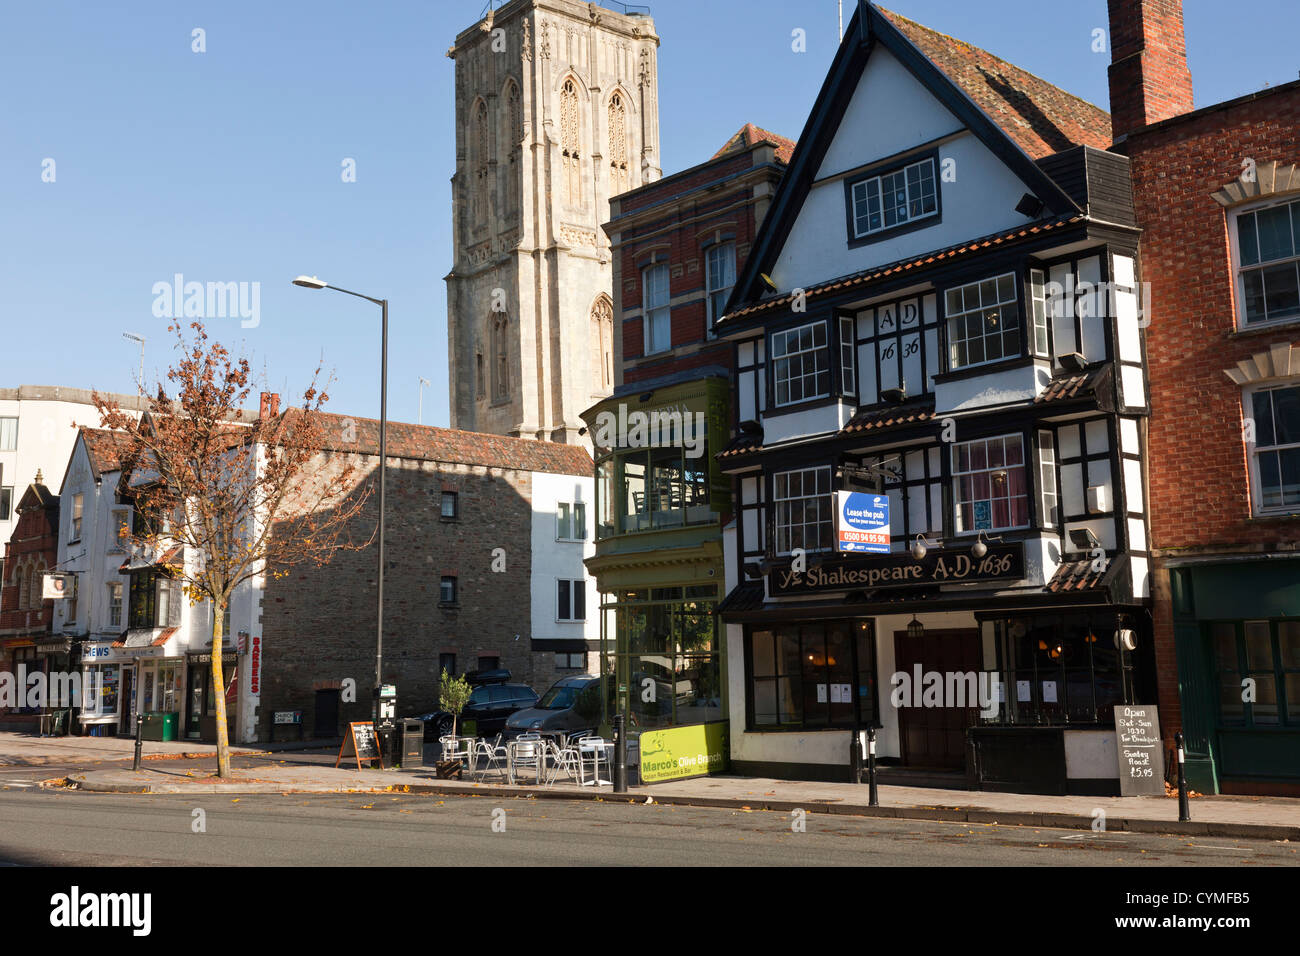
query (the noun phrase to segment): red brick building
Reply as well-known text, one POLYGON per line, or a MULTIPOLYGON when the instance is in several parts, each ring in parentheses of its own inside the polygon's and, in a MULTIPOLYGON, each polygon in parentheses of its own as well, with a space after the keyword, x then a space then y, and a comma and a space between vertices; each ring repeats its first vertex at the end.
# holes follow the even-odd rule
MULTIPOLYGON (((35 482, 28 486, 17 506, 18 519, 10 538, 5 545, 4 576, 0 584, 0 670, 16 675, 21 664, 28 674, 44 671, 53 659, 56 669, 59 662, 50 657, 54 601, 41 599, 43 576, 57 564, 57 539, 59 523, 59 498, 43 485, 39 471, 35 482)), ((0 707, 0 727, 7 729, 36 728, 38 708, 0 707)), ((66 670, 66 654, 62 665, 66 670)), ((20 694, 24 688, 15 686, 20 694)))
POLYGON ((731 488, 714 455, 731 439, 733 345, 714 339, 712 327, 721 314, 794 149, 793 142, 746 123, 709 160, 613 198, 608 225, 614 263, 614 394, 584 413, 597 458, 597 554, 586 562, 602 594, 601 635, 604 672, 616 674, 621 693, 616 704, 636 733, 647 728, 710 724, 717 739, 725 716, 726 665, 720 652, 713 610, 724 593, 723 529, 731 519, 731 488), (633 421, 643 416, 652 423, 648 436, 620 426, 616 434, 605 423, 633 421), (657 431, 654 421, 689 423, 691 431, 657 431))
POLYGON ((1209 792, 1300 793, 1300 428, 1300 81, 1194 110, 1179 0, 1109 0, 1113 58, 1109 76, 1115 149, 1130 156, 1148 311, 1147 345, 1152 407, 1149 435, 1153 586, 1162 730, 1185 732, 1189 776, 1194 787, 1209 792))

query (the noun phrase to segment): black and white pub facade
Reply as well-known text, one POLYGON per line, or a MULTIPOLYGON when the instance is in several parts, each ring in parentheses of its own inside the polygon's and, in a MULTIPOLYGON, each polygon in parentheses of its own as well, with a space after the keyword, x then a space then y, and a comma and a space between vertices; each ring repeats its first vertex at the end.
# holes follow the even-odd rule
POLYGON ((718 456, 735 483, 736 519, 725 531, 727 596, 719 610, 725 625, 732 764, 741 773, 799 779, 847 780, 852 732, 874 726, 878 757, 904 779, 1029 792, 1118 793, 1115 708, 1154 700, 1143 457, 1148 398, 1136 265, 1137 245, 1127 159, 1109 151, 1108 115, 1001 60, 864 3, 856 11, 716 334, 735 344, 735 438, 718 456))

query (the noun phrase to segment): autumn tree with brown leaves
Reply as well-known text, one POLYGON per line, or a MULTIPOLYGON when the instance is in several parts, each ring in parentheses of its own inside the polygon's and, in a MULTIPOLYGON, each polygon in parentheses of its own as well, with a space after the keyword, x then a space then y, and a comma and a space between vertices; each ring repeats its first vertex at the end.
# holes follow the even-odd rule
POLYGON ((285 577, 291 567, 326 565, 337 551, 366 548, 371 539, 355 540, 353 523, 369 493, 352 457, 328 451, 322 409, 328 400, 317 369, 298 406, 279 414, 253 414, 242 410, 253 389, 248 359, 233 357, 221 343, 210 342, 202 324, 194 321, 190 340, 178 323, 168 328, 175 333, 178 359, 139 420, 99 394, 93 396, 103 427, 122 433, 123 485, 119 491, 133 502, 139 519, 133 528, 122 528, 122 538, 134 556, 159 565, 167 555, 165 574, 180 582, 191 605, 210 601, 212 628, 212 692, 215 699, 219 777, 230 777, 229 744, 222 656, 224 614, 237 587, 250 580, 285 577))

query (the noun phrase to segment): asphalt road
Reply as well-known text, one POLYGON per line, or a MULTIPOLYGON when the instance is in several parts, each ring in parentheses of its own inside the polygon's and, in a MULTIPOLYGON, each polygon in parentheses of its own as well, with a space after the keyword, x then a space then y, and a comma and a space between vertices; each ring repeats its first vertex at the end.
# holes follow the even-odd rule
POLYGON ((302 865, 307 866, 571 865, 686 866, 820 865, 1177 866, 1298 865, 1300 856, 1295 845, 1274 842, 888 820, 807 813, 804 832, 795 831, 791 814, 666 806, 420 795, 261 795, 196 797, 93 794, 20 788, 0 792, 0 864, 90 866, 181 865, 208 866, 302 865))

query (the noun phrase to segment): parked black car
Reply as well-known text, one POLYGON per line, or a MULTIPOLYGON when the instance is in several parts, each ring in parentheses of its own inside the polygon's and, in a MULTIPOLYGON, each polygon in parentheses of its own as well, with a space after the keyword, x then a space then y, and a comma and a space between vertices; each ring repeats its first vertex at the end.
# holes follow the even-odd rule
MULTIPOLYGON (((600 696, 601 678, 593 674, 561 678, 533 706, 513 713, 505 722, 505 737, 511 739, 529 731, 538 729, 572 731, 597 728, 603 715, 600 696)), ((609 683, 612 696, 613 684, 612 679, 609 683)))
MULTIPOLYGON (((520 710, 531 707, 538 701, 538 695, 531 687, 518 683, 489 683, 476 686, 456 723, 457 734, 461 732, 467 721, 474 721, 475 736, 494 736, 502 731, 508 717, 520 710)), ((424 735, 426 742, 435 741, 440 737, 452 733, 453 715, 446 711, 435 712, 416 716, 424 722, 424 735)))

